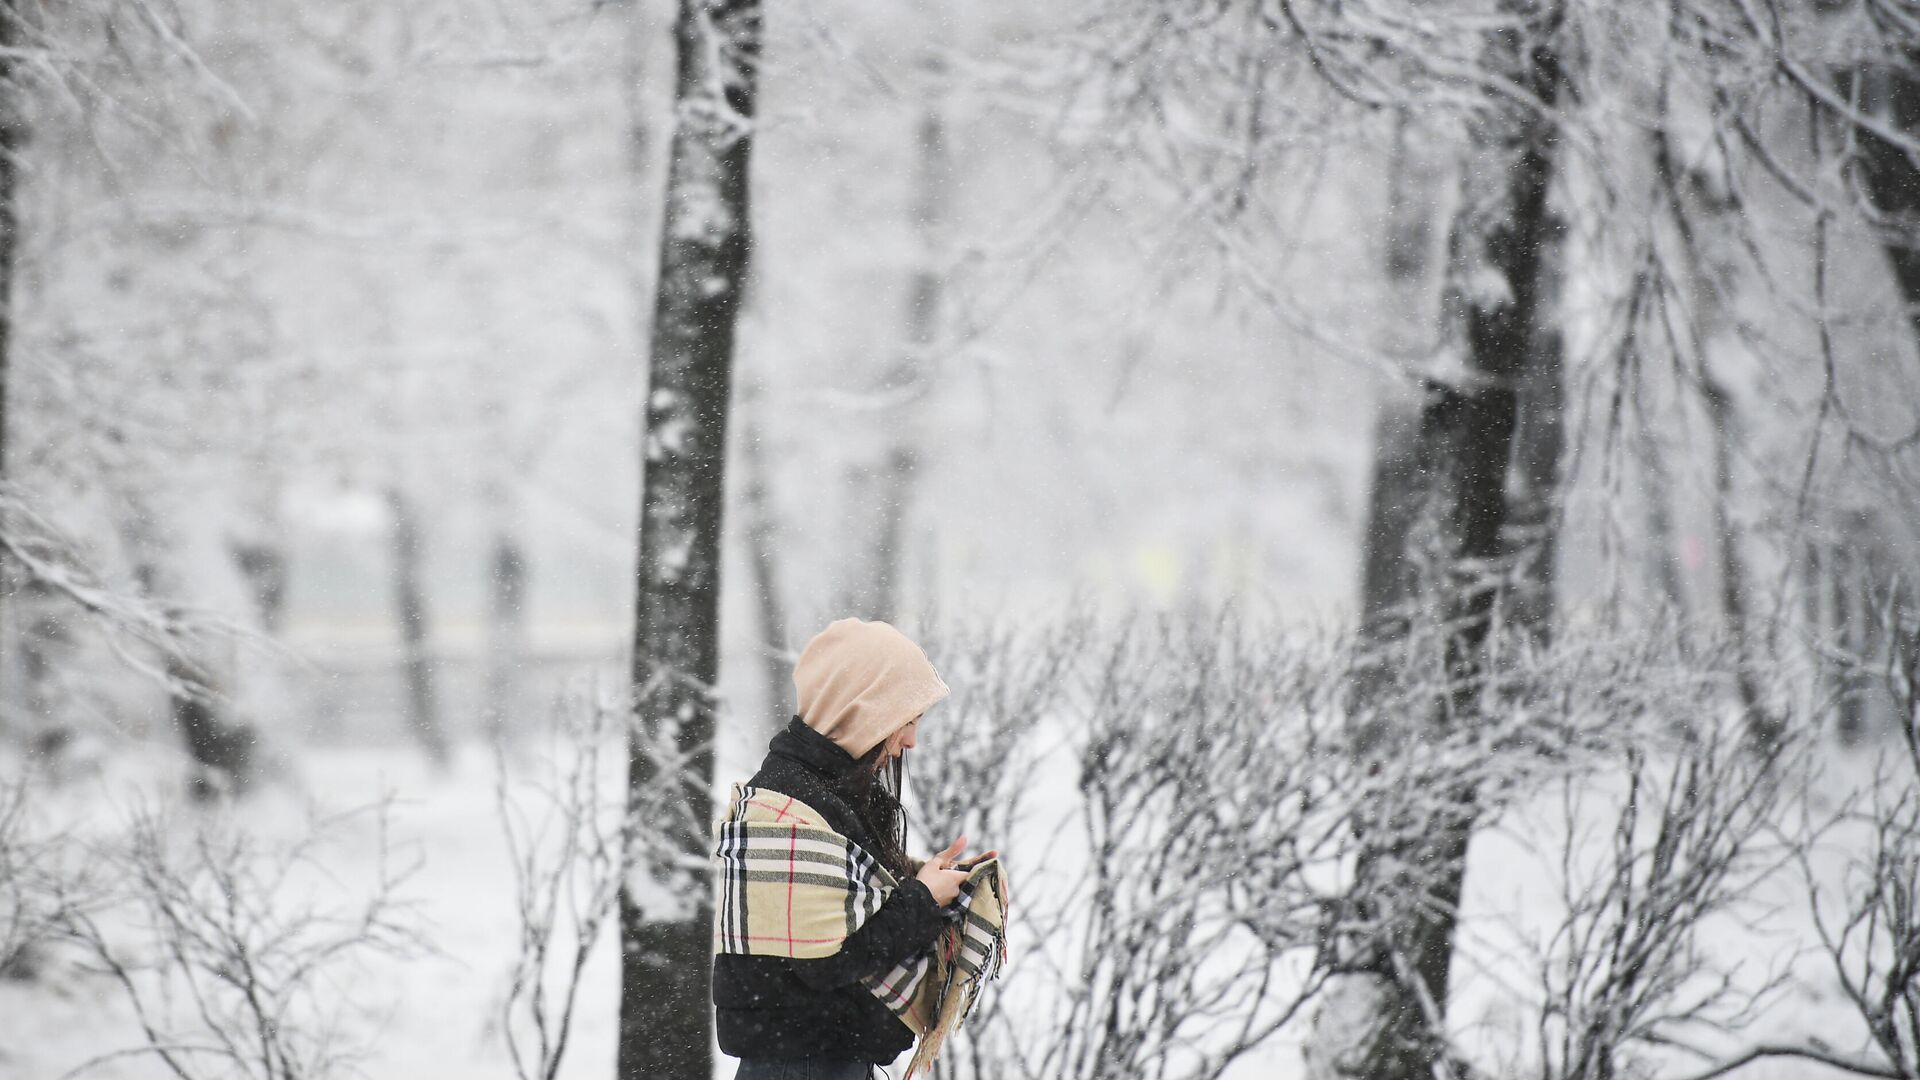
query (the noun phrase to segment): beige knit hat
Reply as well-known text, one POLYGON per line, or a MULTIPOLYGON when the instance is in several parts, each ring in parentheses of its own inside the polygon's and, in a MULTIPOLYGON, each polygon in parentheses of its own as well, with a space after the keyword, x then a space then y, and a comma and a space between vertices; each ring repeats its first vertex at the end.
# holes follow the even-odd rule
POLYGON ((833 622, 805 646, 793 670, 798 704, 804 723, 830 738, 856 760, 950 693, 921 648, 890 624, 847 617, 833 622))

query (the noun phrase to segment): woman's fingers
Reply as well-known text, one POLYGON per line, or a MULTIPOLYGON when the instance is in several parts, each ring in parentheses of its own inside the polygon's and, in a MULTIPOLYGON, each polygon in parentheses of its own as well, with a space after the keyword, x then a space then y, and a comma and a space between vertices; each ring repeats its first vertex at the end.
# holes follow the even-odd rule
POLYGON ((933 867, 943 870, 950 870, 959 862, 965 861, 969 866, 998 857, 998 849, 991 849, 979 855, 962 860, 960 856, 964 852, 967 838, 963 835, 956 839, 945 849, 928 861, 933 867))

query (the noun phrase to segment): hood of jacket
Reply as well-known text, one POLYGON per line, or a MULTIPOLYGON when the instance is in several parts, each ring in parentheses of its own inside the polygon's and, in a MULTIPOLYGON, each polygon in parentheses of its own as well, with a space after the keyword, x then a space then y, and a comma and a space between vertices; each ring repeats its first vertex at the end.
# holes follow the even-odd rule
POLYGON ((807 726, 828 738, 857 760, 950 693, 924 652, 900 631, 884 622, 848 618, 835 621, 808 643, 795 665, 794 677, 800 714, 807 726))

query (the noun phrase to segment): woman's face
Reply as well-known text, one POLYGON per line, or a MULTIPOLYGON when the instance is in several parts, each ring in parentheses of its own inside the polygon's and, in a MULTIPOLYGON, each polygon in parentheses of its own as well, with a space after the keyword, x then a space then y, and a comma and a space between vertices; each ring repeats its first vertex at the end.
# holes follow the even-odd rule
POLYGON ((919 718, 917 715, 913 720, 890 735, 886 741, 886 750, 882 757, 881 764, 886 764, 901 756, 905 750, 914 748, 917 744, 917 726, 919 718))

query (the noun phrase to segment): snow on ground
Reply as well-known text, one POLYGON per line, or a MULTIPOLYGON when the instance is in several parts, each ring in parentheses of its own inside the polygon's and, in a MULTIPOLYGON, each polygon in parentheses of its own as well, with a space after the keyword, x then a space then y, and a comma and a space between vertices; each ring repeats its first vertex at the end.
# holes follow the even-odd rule
MULTIPOLYGON (((293 842, 307 830, 309 803, 323 812, 339 812, 393 797, 387 837, 395 865, 419 859, 419 871, 402 890, 438 955, 366 958, 339 988, 341 1000, 363 1013, 356 1026, 374 1043, 363 1069, 370 1078, 457 1076, 486 1080, 514 1075, 496 1031, 505 976, 518 939, 508 856, 496 815, 492 757, 478 745, 460 751, 447 775, 435 776, 418 754, 390 749, 313 749, 304 755, 294 780, 259 791, 234 807, 249 828, 270 841, 293 842)), ((0 983, 0 1009, 15 1057, 0 1061, 0 1076, 34 1080, 57 1077, 102 1051, 139 1044, 139 1031, 126 1004, 103 977, 63 976, 57 992, 41 984, 0 983)), ((581 1001, 565 1077, 605 1077, 612 1070, 617 977, 609 948, 597 953, 581 1001)), ((64 791, 60 812, 89 807, 95 823, 142 798, 157 799, 166 785, 147 777, 103 776, 64 791)), ((378 830, 371 815, 348 819, 340 842, 327 848, 343 891, 370 889, 377 873, 378 830)), ((157 1060, 121 1059, 86 1074, 98 1078, 141 1078, 167 1075, 157 1060)))
MULTIPOLYGON (((516 935, 508 855, 496 817, 492 756, 478 745, 468 745, 445 775, 435 775, 415 753, 393 749, 309 749, 293 772, 232 808, 192 812, 236 814, 247 829, 270 841, 291 842, 306 833, 312 809, 335 812, 392 798, 388 840, 395 864, 420 863, 404 890, 436 952, 411 958, 369 957, 338 981, 337 1000, 357 1014, 353 1027, 372 1044, 363 1074, 377 1078, 457 1076, 486 1080, 513 1076, 496 1024, 516 935)), ((1512 830, 1494 830, 1474 845, 1456 1021, 1465 1030, 1522 1035, 1528 1021, 1510 991, 1524 978, 1510 945, 1539 930, 1553 892, 1552 867, 1512 830)), ((53 1080, 103 1052, 139 1045, 139 1031, 127 1006, 106 978, 65 970, 42 982, 0 982, 0 1078, 53 1080)), ((1081 834, 1073 827, 1073 768, 1039 769, 1025 836, 975 838, 977 847, 998 846, 1029 902, 1075 878, 1084 865, 1081 834)), ((132 809, 177 796, 172 762, 141 768, 123 765, 65 787, 45 810, 50 817, 105 831, 132 809)), ((591 961, 563 1078, 610 1076, 614 1049, 617 980, 612 951, 604 942, 591 961)), ((1817 1031, 1845 1046, 1859 1025, 1824 987, 1818 957, 1803 960, 1812 990, 1780 999, 1761 1027, 1776 1038, 1817 1031)), ((1754 905, 1769 912, 1767 937, 1728 926, 1717 927, 1708 945, 1713 956, 1777 954, 1788 932, 1805 942, 1805 914, 1783 879, 1754 905)), ((368 889, 375 879, 380 836, 371 815, 348 818, 338 842, 326 849, 332 882, 314 882, 315 896, 368 889)), ((1036 955, 1044 947, 1015 919, 1008 980, 996 988, 1044 1018, 1048 988, 1036 955)), ((1296 1077, 1302 1031, 1295 1029, 1228 1071, 1234 1080, 1296 1077)), ((158 1061, 130 1056, 101 1065, 84 1075, 115 1080, 164 1076, 158 1061)), ((1815 1075, 1808 1065, 1761 1063, 1741 1074, 1751 1080, 1815 1075)), ((718 1078, 732 1076, 732 1059, 719 1058, 718 1078)))

